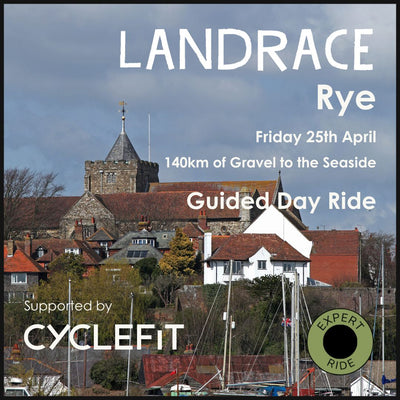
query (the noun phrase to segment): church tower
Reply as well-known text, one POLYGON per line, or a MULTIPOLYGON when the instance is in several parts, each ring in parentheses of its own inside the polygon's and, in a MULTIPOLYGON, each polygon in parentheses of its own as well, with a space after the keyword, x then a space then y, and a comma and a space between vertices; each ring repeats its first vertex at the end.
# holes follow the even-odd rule
POLYGON ((85 161, 85 166, 84 189, 94 194, 108 194, 125 192, 129 193, 142 192, 147 192, 149 188, 150 183, 159 181, 158 177, 159 167, 157 163, 141 160, 134 148, 130 140, 125 131, 125 102, 121 102, 122 108, 122 130, 110 151, 104 161, 85 161))

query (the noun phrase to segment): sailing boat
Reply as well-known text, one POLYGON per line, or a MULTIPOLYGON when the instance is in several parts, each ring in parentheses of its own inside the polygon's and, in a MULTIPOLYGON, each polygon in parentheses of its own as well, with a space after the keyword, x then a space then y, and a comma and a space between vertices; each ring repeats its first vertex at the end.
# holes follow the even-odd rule
MULTIPOLYGON (((282 273, 282 289, 284 318, 284 350, 285 380, 281 382, 269 382, 260 383, 250 382, 233 384, 229 384, 229 372, 228 375, 228 383, 226 383, 226 363, 228 340, 228 333, 232 328, 232 320, 230 314, 231 278, 232 277, 232 259, 230 262, 230 269, 227 306, 225 331, 224 354, 224 360, 221 381, 222 390, 214 393, 215 395, 234 394, 228 390, 234 387, 252 386, 256 388, 256 393, 250 393, 248 391, 244 394, 235 391, 235 395, 243 395, 247 397, 252 395, 263 396, 279 396, 283 395, 304 396, 315 396, 315 368, 308 368, 306 372, 300 379, 299 324, 300 310, 299 281, 297 271, 294 275, 294 284, 292 287, 292 320, 294 323, 292 326, 292 343, 291 347, 292 359, 291 365, 292 369, 291 380, 294 384, 289 384, 289 370, 288 349, 286 333, 286 311, 284 281, 284 276, 282 273), (308 378, 308 388, 301 388, 300 385, 308 378)), ((230 355, 230 345, 229 347, 229 357, 230 355)))

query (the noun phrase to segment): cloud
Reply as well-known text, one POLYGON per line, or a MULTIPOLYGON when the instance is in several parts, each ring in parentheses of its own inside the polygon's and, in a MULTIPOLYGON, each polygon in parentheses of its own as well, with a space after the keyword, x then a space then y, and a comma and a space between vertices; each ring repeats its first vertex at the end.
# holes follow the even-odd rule
MULTIPOLYGON (((338 213, 325 211, 304 219, 315 225, 338 226, 355 225, 362 220, 372 232, 376 228, 395 230, 392 206, 395 201, 395 6, 386 4, 244 4, 234 5, 212 4, 129 4, 68 4, 50 5, 6 4, 5 9, 4 50, 4 113, 5 166, 24 165, 56 171, 66 187, 66 194, 80 195, 83 187, 84 159, 104 159, 120 131, 119 100, 127 100, 127 132, 140 156, 147 158, 148 114, 151 114, 152 160, 160 163, 160 179, 165 181, 250 179, 255 180, 275 179, 279 169, 285 186, 293 193, 315 195, 333 190, 367 190, 379 199, 378 210, 368 212, 338 213), (377 168, 369 170, 287 168, 262 169, 234 168, 195 170, 166 168, 165 157, 183 156, 212 160, 223 156, 262 159, 281 156, 295 160, 300 156, 321 160, 325 156, 340 159, 366 156, 377 160, 377 168), (251 37, 253 55, 245 67, 232 71, 217 71, 218 29, 239 28, 251 37), (269 57, 265 55, 265 71, 257 71, 257 30, 284 31, 288 40, 287 47, 278 54, 289 68, 282 73, 269 57), (179 28, 187 28, 203 52, 205 28, 212 28, 213 70, 205 70, 188 48, 186 71, 179 70, 179 28), (306 140, 308 131, 331 130, 338 135, 338 143, 312 143, 302 140, 299 146, 275 143, 265 145, 255 144, 255 130, 301 133, 306 140), (329 84, 344 95, 352 89, 355 93, 344 117, 338 117, 338 100, 331 100, 335 110, 317 110, 316 88, 319 83, 329 84), (306 54, 297 72, 292 68, 301 29, 311 29, 322 68, 316 71, 306 54), (152 71, 145 69, 155 29, 165 29, 175 68, 169 72, 163 57, 157 56, 152 71), (374 34, 362 37, 369 50, 362 59, 374 65, 373 71, 353 71, 354 29, 373 28, 374 34), (337 60, 350 64, 348 72, 334 69, 327 62, 324 50, 327 36, 337 29, 348 29, 348 35, 339 38, 333 49, 337 60), (357 132, 377 131, 377 143, 367 143, 356 146, 340 144, 340 138, 346 130, 357 132), (119 68, 120 30, 127 31, 127 59, 142 62, 142 70, 119 68), (360 111, 353 101, 359 90, 371 90, 377 98, 372 111, 360 111)), ((243 56, 243 41, 226 40, 227 61, 243 56)))

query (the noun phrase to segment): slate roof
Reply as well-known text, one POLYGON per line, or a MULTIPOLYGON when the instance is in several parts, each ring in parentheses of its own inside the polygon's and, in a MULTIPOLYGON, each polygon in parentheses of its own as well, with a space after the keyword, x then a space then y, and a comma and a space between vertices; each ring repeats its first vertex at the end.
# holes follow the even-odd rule
POLYGON ((116 239, 113 235, 108 232, 104 227, 102 227, 99 229, 90 236, 91 237, 86 238, 86 241, 90 241, 88 242, 95 241, 115 241, 116 239))
POLYGON ((144 258, 149 258, 153 257, 159 260, 162 258, 162 253, 156 248, 150 245, 146 244, 132 244, 126 247, 125 247, 102 262, 101 264, 108 264, 109 262, 121 260, 128 260, 128 264, 134 264, 138 261, 144 258), (139 255, 141 254, 139 253, 136 257, 135 252, 142 252, 146 252, 146 254, 139 255), (129 252, 134 253, 131 257, 129 252))
POLYGON ((210 260, 227 260, 231 259, 238 260, 247 260, 257 252, 260 248, 264 247, 269 252, 274 254, 272 260, 296 261, 305 262, 309 261, 309 259, 305 257, 286 242, 284 241, 275 234, 237 234, 228 237, 215 252, 210 258, 210 260))
MULTIPOLYGON (((31 357, 22 359, 20 362, 24 367, 25 371, 34 370, 34 375, 49 376, 63 376, 62 372, 55 368, 43 362, 31 357)), ((4 360, 4 367, 5 375, 7 375, 7 371, 14 365, 15 365, 12 359, 8 358, 4 360)))
POLYGON ((8 246, 4 245, 4 272, 7 273, 23 272, 32 273, 47 273, 47 271, 38 263, 29 256, 23 251, 19 249, 15 251, 13 256, 9 257, 7 255, 7 247, 8 246))
POLYGON ((306 230, 302 232, 307 238, 313 242, 313 246, 312 253, 316 253, 320 255, 357 255, 359 251, 360 232, 357 230, 331 230, 327 231, 321 230, 306 230))
POLYGON ((105 160, 108 161, 135 160, 139 161, 140 159, 134 148, 125 131, 122 131, 119 135, 110 151, 107 156, 105 160))

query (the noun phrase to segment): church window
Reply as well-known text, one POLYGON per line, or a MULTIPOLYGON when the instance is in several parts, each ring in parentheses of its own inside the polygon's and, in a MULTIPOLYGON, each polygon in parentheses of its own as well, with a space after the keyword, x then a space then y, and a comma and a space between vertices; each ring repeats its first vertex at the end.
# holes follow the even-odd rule
POLYGON ((116 173, 108 173, 106 179, 107 183, 116 183, 116 173))

